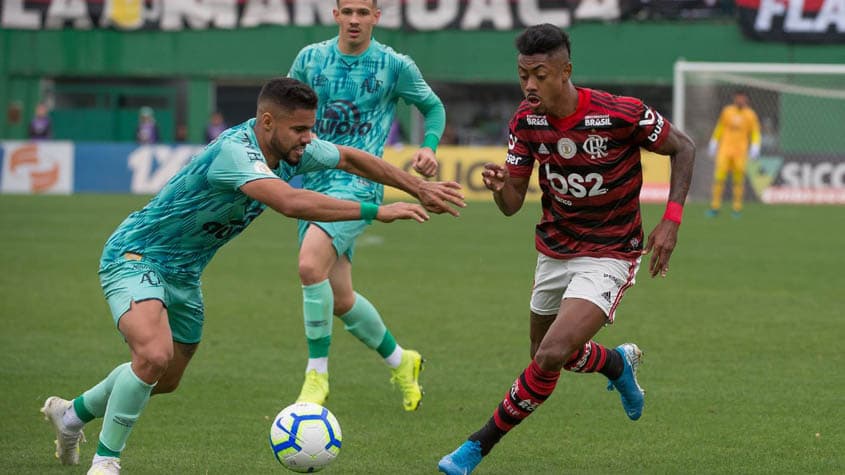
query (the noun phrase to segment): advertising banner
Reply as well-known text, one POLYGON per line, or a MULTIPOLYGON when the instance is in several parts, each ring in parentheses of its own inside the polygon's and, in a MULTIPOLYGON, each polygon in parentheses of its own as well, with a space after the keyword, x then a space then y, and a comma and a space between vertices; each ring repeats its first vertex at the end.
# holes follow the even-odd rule
POLYGON ((36 194, 69 194, 73 191, 74 173, 74 146, 72 142, 23 142, 10 141, 0 143, 0 161, 2 165, 0 169, 0 192, 5 193, 36 194))
MULTIPOLYGON (((459 182, 462 186, 466 199, 472 201, 485 201, 492 200, 491 192, 483 185, 481 174, 484 164, 488 162, 503 164, 505 159, 506 147, 480 147, 440 146, 437 151, 439 171, 435 179, 459 182)), ((668 158, 643 150, 641 150, 644 180, 641 196, 642 202, 665 202, 668 196, 670 171, 668 158)), ((412 169, 411 162, 415 147, 386 147, 383 159, 407 171, 412 169)), ((525 201, 539 201, 541 196, 536 170, 531 179, 525 201)), ((407 199, 407 195, 399 190, 385 188, 385 199, 407 199)))
MULTIPOLYGON (((52 29, 69 27, 78 29, 113 28, 127 31, 143 29, 174 31, 186 29, 199 30, 213 28, 227 29, 253 27, 261 25, 289 25, 296 26, 335 25, 332 11, 336 4, 335 0, 48 0, 0 0, 0 26, 4 28, 27 29, 52 29)), ((620 9, 623 4, 622 0, 491 0, 379 0, 382 13, 379 25, 383 28, 429 31, 448 29, 474 30, 487 29, 505 30, 520 29, 537 23, 552 23, 564 28, 570 26, 574 20, 618 20, 622 14, 620 9)))
POLYGON ((845 0, 736 0, 740 27, 746 36, 753 39, 767 41, 815 43, 845 43, 845 0))
POLYGON ((762 202, 770 204, 786 203, 797 204, 845 204, 845 161, 842 156, 808 155, 788 155, 784 157, 763 157, 748 164, 750 182, 756 194, 762 202))
MULTIPOLYGON (((154 194, 203 147, 199 145, 138 145, 129 143, 39 142, 8 141, 0 143, 0 193, 51 193, 64 194, 78 192, 154 194)), ((787 154, 782 156, 765 156, 748 164, 748 177, 755 195, 765 203, 845 204, 845 157, 835 155, 787 154)), ((443 146, 438 149, 439 173, 434 179, 456 181, 461 184, 467 201, 487 201, 492 199, 491 194, 483 185, 481 174, 485 162, 504 163, 507 147, 481 147, 443 146)), ((667 157, 642 150, 643 185, 640 197, 642 202, 664 203, 669 196, 670 161, 667 157)), ((383 159, 402 169, 411 170, 411 160, 416 147, 386 147, 383 159)), ((526 201, 539 201, 538 173, 533 173, 526 201)), ((406 193, 387 187, 384 196, 390 200, 408 200, 406 193)), ((295 187, 299 181, 296 177, 292 183, 295 187)))

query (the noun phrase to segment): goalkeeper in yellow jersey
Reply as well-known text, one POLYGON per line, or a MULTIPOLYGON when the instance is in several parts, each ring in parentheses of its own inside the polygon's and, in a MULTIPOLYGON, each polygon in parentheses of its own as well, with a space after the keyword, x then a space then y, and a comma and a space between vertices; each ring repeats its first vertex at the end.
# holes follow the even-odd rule
POLYGON ((734 95, 733 103, 724 107, 713 132, 709 145, 709 155, 716 160, 711 205, 707 216, 716 216, 720 210, 724 186, 728 173, 732 173, 733 193, 733 201, 732 208, 734 217, 739 217, 742 210, 747 159, 756 160, 760 152, 761 137, 759 122, 756 113, 750 108, 747 93, 738 90, 734 95))

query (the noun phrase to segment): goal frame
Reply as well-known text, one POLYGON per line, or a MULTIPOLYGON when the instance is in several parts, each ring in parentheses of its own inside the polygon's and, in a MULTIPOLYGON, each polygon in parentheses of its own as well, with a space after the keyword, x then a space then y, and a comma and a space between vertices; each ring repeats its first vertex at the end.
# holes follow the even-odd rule
POLYGON ((812 74, 821 74, 842 75, 845 82, 845 65, 817 63, 761 63, 739 62, 693 62, 680 59, 674 63, 673 84, 673 124, 681 130, 685 130, 686 96, 686 72, 735 73, 812 74))

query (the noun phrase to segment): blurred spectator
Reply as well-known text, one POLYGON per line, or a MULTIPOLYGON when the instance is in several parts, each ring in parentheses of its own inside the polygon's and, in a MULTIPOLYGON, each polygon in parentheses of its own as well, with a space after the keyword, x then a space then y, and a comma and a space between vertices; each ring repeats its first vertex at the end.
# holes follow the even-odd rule
POLYGON ((6 111, 7 117, 7 121, 9 125, 15 125, 19 124, 21 120, 22 110, 22 106, 20 101, 14 100, 9 103, 6 111))
POLYGON ((176 126, 175 135, 175 143, 188 143, 188 130, 186 124, 180 124, 176 126))
POLYGON ((457 132, 454 126, 449 122, 447 122, 440 140, 440 145, 458 145, 459 141, 457 132))
POLYGON ((386 142, 386 145, 391 146, 399 146, 403 145, 403 137, 401 125, 398 120, 394 120, 391 125, 386 142))
POLYGON ((30 139, 50 139, 52 134, 51 125, 51 120, 48 114, 48 109, 45 103, 41 103, 37 105, 35 112, 35 116, 31 121, 28 128, 28 135, 30 139))
POLYGON ((734 6, 732 1, 728 0, 624 0, 621 5, 623 12, 623 17, 633 16, 641 20, 673 20, 686 19, 691 20, 721 18, 728 18, 733 14, 734 6))
POLYGON ((136 132, 136 139, 138 143, 147 144, 157 143, 159 140, 159 131, 154 116, 153 109, 144 105, 139 112, 139 123, 136 132))
POLYGON ((222 113, 216 110, 211 116, 209 122, 206 127, 205 134, 205 138, 206 142, 210 142, 217 138, 218 135, 228 128, 224 120, 222 113))

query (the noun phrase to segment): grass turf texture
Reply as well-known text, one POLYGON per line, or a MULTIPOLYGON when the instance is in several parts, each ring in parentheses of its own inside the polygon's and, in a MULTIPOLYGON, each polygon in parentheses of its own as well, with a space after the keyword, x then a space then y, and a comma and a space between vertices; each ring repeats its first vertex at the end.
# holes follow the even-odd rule
MULTIPOLYGON (((839 207, 749 206, 741 219, 704 217, 704 206, 689 205, 667 279, 649 279, 645 264, 619 310, 616 324, 601 331, 597 339, 609 346, 635 340, 646 353, 639 381, 647 391, 644 417, 636 423, 626 420, 616 393, 606 393, 601 375, 564 374, 551 400, 511 433, 479 467, 477 474, 582 473, 845 473, 845 370, 842 273, 845 220, 839 207)), ((423 376, 426 395, 418 413, 404 413, 399 392, 391 390, 388 370, 377 356, 344 331, 336 319, 330 365, 331 395, 328 405, 343 426, 343 451, 326 473, 433 474, 438 460, 486 421, 513 380, 528 362, 527 307, 534 265, 533 226, 540 208, 532 203, 511 219, 501 216, 492 204, 472 203, 458 220, 438 215, 425 225, 411 223, 375 224, 360 242, 355 259, 355 287, 376 304, 401 345, 420 350, 428 360, 423 376)), ((225 474, 282 472, 266 442, 272 417, 298 395, 307 354, 303 336, 294 221, 267 211, 249 230, 221 250, 203 275, 207 320, 202 343, 177 393, 153 398, 130 439, 122 462, 126 473, 198 473, 225 474)), ((144 205, 146 197, 80 195, 69 197, 0 197, 0 314, 4 326, 0 338, 0 418, 0 473, 35 474, 84 473, 95 448, 100 422, 89 424, 80 468, 61 467, 52 456, 53 434, 37 412, 47 395, 77 396, 129 356, 113 326, 95 274, 103 242, 128 212, 144 205)), ((661 205, 643 209, 647 233, 662 213, 661 205)))

